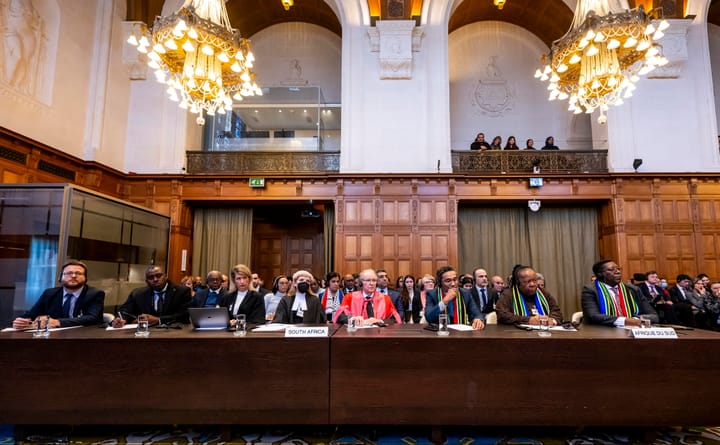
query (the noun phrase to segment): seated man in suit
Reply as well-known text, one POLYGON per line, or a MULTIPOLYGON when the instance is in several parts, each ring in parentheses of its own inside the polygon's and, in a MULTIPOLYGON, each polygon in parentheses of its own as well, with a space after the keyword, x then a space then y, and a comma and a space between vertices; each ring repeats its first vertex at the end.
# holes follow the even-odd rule
POLYGON ((593 264, 593 272, 596 278, 594 283, 584 286, 581 296, 584 320, 592 324, 621 327, 626 326, 640 327, 639 315, 647 315, 654 324, 659 321, 658 315, 636 286, 623 283, 621 269, 613 260, 603 260, 593 264))
POLYGON ((477 307, 470 293, 464 289, 458 289, 458 279, 456 270, 451 266, 443 266, 436 271, 436 278, 439 286, 431 290, 426 293, 426 299, 425 316, 428 323, 438 323, 440 312, 448 313, 448 324, 463 324, 470 325, 476 329, 483 329, 485 325, 485 316, 477 307))
POLYGON ((470 290, 473 300, 480 311, 484 314, 489 314, 495 310, 496 298, 496 292, 489 288, 488 274, 484 269, 478 268, 473 271, 473 275, 474 281, 473 286, 470 290))
POLYGON ((535 325, 539 324, 540 317, 547 316, 550 326, 562 324, 562 313, 556 300, 548 291, 539 289, 536 272, 529 266, 516 265, 512 271, 510 287, 504 291, 496 306, 497 319, 499 324, 528 324, 535 325))
POLYGON ((227 292, 222 286, 223 280, 223 276, 221 272, 217 271, 210 271, 207 275, 206 279, 207 287, 197 292, 192 300, 191 307, 196 307, 200 308, 205 307, 219 307, 220 302, 227 292))
POLYGON ((377 289, 378 280, 376 272, 372 269, 366 269, 360 273, 361 289, 345 295, 340 306, 333 316, 333 322, 336 324, 346 324, 349 316, 359 320, 362 319, 362 324, 367 325, 386 323, 393 322, 398 323, 402 323, 402 319, 392 302, 389 296, 381 293, 377 289))
POLYGON ((388 288, 390 279, 386 270, 382 269, 377 269, 376 273, 378 281, 377 284, 377 289, 380 293, 384 294, 389 295, 392 302, 400 316, 404 321, 404 311, 405 309, 402 303, 400 292, 396 290, 388 288))
POLYGON ((661 322, 666 322, 672 324, 677 324, 678 322, 673 303, 669 295, 666 290, 661 288, 660 283, 660 279, 656 271, 653 270, 646 273, 646 280, 638 286, 644 296, 657 312, 661 322))
POLYGON ((189 288, 183 285, 177 285, 169 281, 163 269, 157 266, 149 266, 145 272, 145 279, 147 286, 132 290, 126 301, 119 310, 121 317, 115 318, 112 323, 113 327, 119 328, 125 325, 127 318, 134 319, 141 315, 146 315, 150 325, 160 324, 165 325, 177 322, 188 323, 189 319, 187 309, 191 302, 191 293, 189 288))
POLYGON ((231 277, 236 287, 236 291, 226 295, 221 301, 220 306, 228 308, 229 312, 231 326, 235 326, 236 321, 235 318, 237 314, 245 314, 247 323, 256 324, 262 324, 266 321, 264 301, 264 296, 254 290, 251 290, 251 272, 248 266, 241 264, 234 266, 231 272, 231 277))
POLYGON ((70 260, 62 266, 59 281, 62 286, 46 289, 31 309, 13 321, 13 329, 25 329, 37 326, 39 319, 48 320, 50 328, 93 325, 98 324, 102 319, 102 315, 105 295, 104 291, 87 286, 87 267, 82 261, 70 260))

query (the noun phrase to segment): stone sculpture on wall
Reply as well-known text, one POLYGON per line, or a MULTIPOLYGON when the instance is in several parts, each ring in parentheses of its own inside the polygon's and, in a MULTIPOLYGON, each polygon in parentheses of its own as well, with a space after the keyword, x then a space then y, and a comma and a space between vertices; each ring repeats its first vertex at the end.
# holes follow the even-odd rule
POLYGON ((37 87, 41 82, 41 67, 44 60, 47 37, 44 32, 44 20, 34 7, 32 1, 14 0, 0 0, 0 55, 3 62, 0 74, 2 81, 21 93, 31 96, 35 96, 37 92, 37 87))
POLYGON ((515 94, 513 89, 503 75, 502 71, 496 63, 498 56, 494 55, 489 57, 489 62, 485 69, 485 77, 478 80, 471 94, 471 102, 473 109, 477 114, 486 115, 492 117, 500 117, 506 112, 512 109, 515 99, 515 94))

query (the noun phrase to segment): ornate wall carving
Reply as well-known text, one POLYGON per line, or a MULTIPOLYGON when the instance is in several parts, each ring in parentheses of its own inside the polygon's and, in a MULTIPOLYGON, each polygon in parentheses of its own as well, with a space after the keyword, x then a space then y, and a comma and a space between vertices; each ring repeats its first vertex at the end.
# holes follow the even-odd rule
POLYGON ((340 156, 339 152, 267 152, 261 151, 231 152, 189 151, 187 155, 187 172, 193 174, 283 174, 287 175, 298 174, 332 173, 339 172, 339 162, 340 156))
POLYGON ((532 173, 535 161, 540 168, 541 173, 581 174, 586 173, 607 173, 607 150, 578 151, 560 150, 556 151, 524 150, 516 151, 452 151, 452 164, 454 173, 470 173, 486 175, 492 175, 512 173, 532 173))

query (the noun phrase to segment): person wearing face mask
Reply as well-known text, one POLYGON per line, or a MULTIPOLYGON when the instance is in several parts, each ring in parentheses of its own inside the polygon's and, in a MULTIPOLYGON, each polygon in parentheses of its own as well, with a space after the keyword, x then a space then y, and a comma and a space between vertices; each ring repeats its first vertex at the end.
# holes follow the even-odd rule
POLYGON ((311 281, 315 278, 306 270, 300 270, 293 274, 292 284, 288 294, 283 297, 278 304, 272 323, 301 324, 327 324, 326 316, 321 302, 317 295, 315 295, 310 286, 311 281))

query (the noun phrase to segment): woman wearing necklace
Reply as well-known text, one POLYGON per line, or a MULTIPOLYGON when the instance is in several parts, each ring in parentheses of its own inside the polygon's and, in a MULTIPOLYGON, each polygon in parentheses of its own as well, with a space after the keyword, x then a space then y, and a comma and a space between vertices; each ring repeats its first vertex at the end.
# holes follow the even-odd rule
POLYGON ((529 266, 516 265, 512 273, 510 287, 503 292, 496 306, 498 323, 505 324, 528 324, 535 325, 539 324, 540 317, 549 317, 550 326, 559 325, 562 321, 562 313, 556 299, 546 291, 538 287, 536 272, 529 266))

